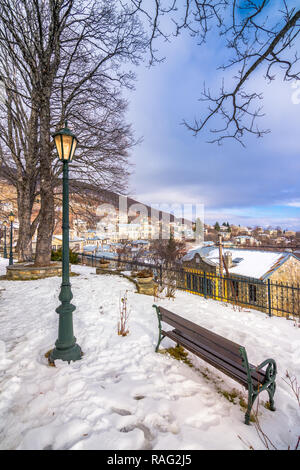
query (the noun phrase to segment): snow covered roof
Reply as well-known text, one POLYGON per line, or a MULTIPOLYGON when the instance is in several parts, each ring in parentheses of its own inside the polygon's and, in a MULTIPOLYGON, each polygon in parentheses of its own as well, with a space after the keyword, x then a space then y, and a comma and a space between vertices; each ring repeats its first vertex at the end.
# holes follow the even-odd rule
POLYGON ((189 261, 193 259, 196 253, 197 253, 201 256, 206 256, 207 253, 212 249, 212 245, 200 245, 196 247, 195 247, 188 251, 188 252, 182 259, 182 261, 189 261))
POLYGON ((83 247, 83 250, 88 252, 95 251, 97 249, 97 245, 87 245, 83 247))
MULTIPOLYGON (((232 259, 241 258, 236 264, 229 268, 229 272, 237 275, 250 277, 258 279, 265 279, 280 266, 291 256, 294 256, 290 253, 276 252, 256 250, 247 250, 231 248, 223 251, 224 256, 229 250, 232 254, 232 259)), ((206 259, 212 261, 217 264, 219 263, 219 248, 214 248, 206 255, 206 259)))
POLYGON ((111 246, 109 245, 111 244, 104 244, 102 248, 102 251, 110 251, 111 246))
POLYGON ((106 251, 97 251, 96 254, 97 259, 98 257, 102 257, 112 259, 117 259, 118 257, 119 256, 115 253, 106 251))
MULTIPOLYGON (((250 250, 231 248, 223 250, 223 255, 225 255, 227 251, 231 252, 233 261, 236 260, 236 262, 228 271, 231 273, 236 275, 249 277, 263 280, 266 279, 287 260, 291 256, 298 259, 294 254, 283 252, 276 252, 257 250, 250 250)), ((217 266, 219 263, 219 248, 214 246, 209 246, 203 247, 203 246, 191 250, 183 257, 183 261, 189 261, 193 259, 197 252, 208 264, 213 264, 217 266)))
POLYGON ((253 236, 245 235, 241 235, 239 236, 235 236, 234 239, 242 239, 249 240, 253 238, 253 236))

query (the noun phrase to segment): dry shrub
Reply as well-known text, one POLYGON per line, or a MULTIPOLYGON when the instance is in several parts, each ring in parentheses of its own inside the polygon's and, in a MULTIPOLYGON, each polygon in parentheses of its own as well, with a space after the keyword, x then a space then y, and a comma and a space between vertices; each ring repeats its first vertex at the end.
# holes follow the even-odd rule
MULTIPOLYGON (((272 441, 270 437, 265 432, 262 427, 260 422, 258 413, 259 401, 259 397, 258 395, 257 400, 254 425, 257 433, 266 450, 279 450, 272 441)), ((289 386, 300 407, 300 386, 298 382, 296 377, 291 375, 287 370, 286 372, 286 379, 287 380, 283 379, 285 383, 289 386)), ((289 444, 287 450, 298 450, 300 447, 300 436, 295 436, 295 444, 292 448, 289 444)), ((253 446, 246 443, 250 449, 254 450, 253 446)), ((239 435, 238 437, 245 443, 245 441, 239 435)))
POLYGON ((118 324, 118 335, 121 336, 127 336, 129 332, 128 325, 129 312, 127 304, 127 293, 128 291, 126 289, 124 296, 120 298, 120 318, 118 324))

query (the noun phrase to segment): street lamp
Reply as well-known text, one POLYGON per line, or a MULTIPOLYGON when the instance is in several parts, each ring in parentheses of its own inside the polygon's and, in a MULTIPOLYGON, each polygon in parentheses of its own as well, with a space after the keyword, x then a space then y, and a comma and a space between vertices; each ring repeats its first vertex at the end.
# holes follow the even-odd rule
POLYGON ((81 348, 76 342, 73 332, 73 311, 77 308, 70 303, 73 297, 71 290, 71 286, 69 278, 69 184, 68 179, 69 163, 73 157, 77 143, 77 139, 67 127, 67 122, 65 122, 65 127, 53 135, 54 140, 59 158, 63 163, 63 220, 62 227, 63 231, 62 248, 62 280, 61 289, 59 297, 61 304, 56 310, 59 315, 59 323, 58 338, 55 344, 55 348, 51 352, 49 356, 49 362, 53 364, 56 359, 60 359, 64 361, 75 361, 80 359, 82 355, 81 348))
POLYGON ((7 221, 5 221, 3 222, 4 228, 4 258, 7 259, 7 255, 6 240, 6 229, 8 224, 7 221))
POLYGON ((9 216, 10 226, 10 248, 9 261, 9 265, 13 265, 13 224, 15 217, 13 213, 14 212, 10 212, 9 216))

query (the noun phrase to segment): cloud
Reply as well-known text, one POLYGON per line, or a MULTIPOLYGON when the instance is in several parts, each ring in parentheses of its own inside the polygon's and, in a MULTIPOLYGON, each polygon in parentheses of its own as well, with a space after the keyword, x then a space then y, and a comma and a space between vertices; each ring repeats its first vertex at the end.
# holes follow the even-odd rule
POLYGON ((287 206, 291 207, 295 207, 300 208, 300 201, 294 201, 292 202, 286 203, 287 206))
MULTIPOLYGON (((284 224, 284 220, 296 224, 298 212, 291 214, 285 209, 289 207, 297 211, 300 194, 299 178, 300 170, 299 117, 300 105, 293 104, 292 95, 294 91, 291 83, 283 83, 277 80, 268 85, 260 74, 256 74, 248 84, 249 90, 261 90, 264 95, 264 110, 266 115, 261 121, 261 125, 271 129, 272 133, 259 140, 252 136, 246 138, 247 149, 243 148, 235 142, 227 142, 221 147, 206 143, 210 136, 207 131, 195 138, 182 124, 183 118, 192 120, 194 116, 198 117, 205 112, 206 105, 197 101, 201 93, 204 79, 212 90, 218 91, 222 74, 216 71, 216 65, 223 62, 223 52, 218 39, 201 48, 195 45, 192 39, 185 36, 172 43, 164 46, 167 57, 166 62, 151 69, 139 68, 136 91, 129 96, 130 108, 128 116, 136 131, 137 136, 143 136, 143 143, 134 149, 132 159, 135 166, 135 171, 130 181, 133 195, 143 202, 151 204, 163 202, 174 203, 197 202, 205 204, 206 210, 223 211, 234 218, 231 208, 236 207, 241 217, 252 207, 267 209, 277 205, 276 218, 284 224)), ((253 216, 252 221, 263 217, 263 213, 257 217, 253 216)), ((265 219, 272 220, 272 214, 265 219)), ((228 75, 227 84, 232 79, 228 75)))

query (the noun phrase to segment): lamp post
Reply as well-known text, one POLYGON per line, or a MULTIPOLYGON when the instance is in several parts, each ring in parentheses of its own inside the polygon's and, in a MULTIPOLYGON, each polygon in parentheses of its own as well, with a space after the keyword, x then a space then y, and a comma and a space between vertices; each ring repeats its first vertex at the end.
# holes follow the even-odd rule
POLYGON ((14 216, 13 212, 10 212, 9 216, 10 226, 10 248, 9 261, 9 265, 13 265, 13 224, 15 216, 14 216))
POLYGON ((3 222, 4 228, 4 255, 3 255, 5 259, 7 259, 7 255, 6 240, 6 235, 7 221, 5 221, 3 222))
POLYGON ((63 231, 62 248, 62 280, 61 289, 59 297, 61 304, 56 310, 59 315, 59 321, 58 338, 55 344, 55 348, 51 352, 49 356, 49 362, 53 364, 56 359, 60 359, 64 361, 75 361, 80 359, 82 355, 81 348, 76 342, 73 332, 73 311, 77 308, 70 303, 73 297, 71 290, 71 286, 69 278, 69 197, 68 166, 73 157, 77 143, 77 139, 67 127, 67 122, 65 122, 65 127, 53 135, 59 158, 63 163, 63 220, 62 227, 63 231))

